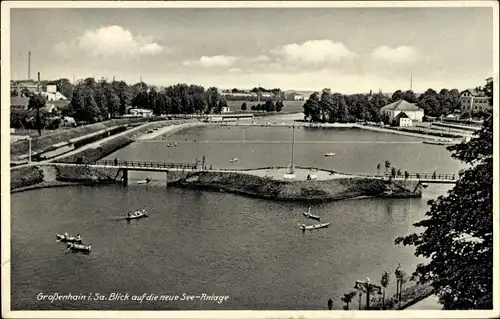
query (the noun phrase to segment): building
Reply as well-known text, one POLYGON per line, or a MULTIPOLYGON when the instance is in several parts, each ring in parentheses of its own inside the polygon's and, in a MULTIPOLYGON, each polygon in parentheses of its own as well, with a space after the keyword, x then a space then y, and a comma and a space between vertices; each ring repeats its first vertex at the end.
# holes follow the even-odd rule
POLYGON ((153 111, 149 109, 131 108, 127 111, 133 116, 142 117, 152 117, 153 115, 153 111))
POLYGON ((468 89, 461 92, 460 101, 460 108, 463 113, 467 113, 472 114, 488 110, 492 110, 492 106, 489 103, 490 98, 486 96, 484 92, 479 90, 473 89, 468 89))
POLYGON ((304 96, 300 94, 294 94, 293 96, 293 100, 296 101, 304 101, 304 96))
POLYGON ((49 93, 56 93, 57 91, 57 86, 55 85, 47 85, 46 88, 46 92, 49 93))
POLYGON ((401 127, 405 127, 412 126, 413 124, 413 122, 408 116, 405 112, 401 112, 393 119, 392 123, 397 126, 401 127))
POLYGON ((52 93, 50 92, 41 92, 41 95, 46 98, 47 101, 67 100, 67 98, 59 92, 52 93))
POLYGON ((204 120, 206 122, 223 122, 225 123, 230 122, 249 121, 253 121, 254 119, 254 115, 252 114, 246 113, 244 114, 233 114, 207 115, 204 120))
POLYGON ((410 103, 404 100, 400 100, 389 104, 381 108, 381 115, 388 116, 389 122, 398 125, 402 124, 406 126, 411 126, 408 121, 415 122, 421 122, 424 115, 424 110, 412 103, 410 103), (402 116, 397 117, 401 113, 405 113, 405 114, 409 120, 406 120, 406 117, 402 116))
POLYGON ((29 102, 29 98, 23 97, 11 97, 11 102, 10 100, 11 108, 16 108, 27 109, 29 102))
POLYGON ((221 108, 221 113, 228 113, 230 112, 230 108, 226 106, 221 108))
POLYGON ((16 90, 23 91, 21 90, 26 89, 30 92, 33 93, 37 93, 39 90, 39 86, 36 81, 32 80, 27 80, 25 81, 19 81, 11 82, 11 90, 16 90))

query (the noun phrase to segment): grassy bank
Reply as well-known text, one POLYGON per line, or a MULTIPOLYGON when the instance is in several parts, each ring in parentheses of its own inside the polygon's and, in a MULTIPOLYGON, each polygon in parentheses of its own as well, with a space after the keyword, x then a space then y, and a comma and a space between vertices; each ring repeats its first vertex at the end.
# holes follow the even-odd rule
POLYGON ((116 178, 118 173, 118 169, 112 168, 114 169, 93 168, 83 165, 79 165, 77 166, 54 166, 56 173, 56 180, 62 182, 74 182, 90 184, 107 183, 112 183, 116 182, 116 178))
POLYGON ((70 155, 56 160, 53 162, 62 163, 91 163, 95 162, 119 149, 124 147, 128 145, 134 141, 130 138, 125 136, 121 136, 111 140, 103 143, 96 148, 89 148, 82 151, 76 154, 70 155))
POLYGON ((26 167, 22 167, 14 169, 10 171, 11 177, 11 190, 14 189, 30 186, 43 182, 44 178, 42 169, 36 166, 30 166, 26 167))
MULTIPOLYGON (((35 152, 43 150, 55 144, 67 141, 71 139, 94 133, 114 126, 126 124, 138 124, 157 119, 145 118, 125 118, 123 119, 115 119, 103 122, 97 123, 60 131, 48 134, 33 138, 31 142, 32 146, 32 152, 35 152)), ((13 142, 10 147, 11 151, 11 156, 14 157, 26 154, 29 152, 29 144, 27 140, 13 142)))
POLYGON ((63 157, 53 162, 60 163, 92 163, 97 161, 132 143, 134 138, 139 135, 146 133, 151 130, 153 130, 165 126, 165 123, 150 123, 150 124, 112 139, 106 142, 101 143, 98 147, 94 148, 88 148, 79 152, 75 154, 63 157))
POLYGON ((182 187, 198 188, 218 191, 222 191, 255 197, 277 200, 288 201, 332 201, 366 196, 375 197, 420 197, 421 193, 419 189, 413 192, 416 184, 409 182, 404 186, 375 179, 355 178, 342 178, 323 181, 293 181, 293 182, 274 180, 270 178, 256 176, 248 174, 242 174, 230 172, 205 172, 188 173, 186 177, 181 179, 173 184, 182 187))

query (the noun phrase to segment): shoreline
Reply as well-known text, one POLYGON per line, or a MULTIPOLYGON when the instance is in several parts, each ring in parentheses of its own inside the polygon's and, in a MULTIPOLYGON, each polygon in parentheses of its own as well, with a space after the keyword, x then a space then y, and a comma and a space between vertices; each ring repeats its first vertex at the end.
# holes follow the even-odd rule
MULTIPOLYGON (((167 171, 167 187, 187 188, 229 193, 278 201, 304 202, 302 201, 316 202, 335 201, 348 199, 379 198, 410 198, 421 197, 422 189, 416 181, 388 181, 371 177, 363 177, 354 175, 336 174, 332 175, 325 171, 315 171, 318 176, 318 180, 306 180, 306 175, 312 171, 304 169, 296 169, 297 179, 290 181, 284 179, 283 169, 265 169, 246 172, 208 170, 190 171, 167 171)), ((113 184, 118 183, 121 178, 119 168, 99 168, 76 165, 52 164, 29 168, 36 172, 31 179, 23 180, 23 183, 18 183, 21 187, 12 188, 11 193, 27 191, 35 189, 67 186, 113 184)))

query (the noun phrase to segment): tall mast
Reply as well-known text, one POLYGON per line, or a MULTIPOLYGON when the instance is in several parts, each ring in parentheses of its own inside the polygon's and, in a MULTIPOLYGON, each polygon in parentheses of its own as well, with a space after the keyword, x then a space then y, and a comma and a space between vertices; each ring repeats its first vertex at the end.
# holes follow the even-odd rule
POLYGON ((31 70, 31 51, 29 51, 28 56, 28 80, 30 80, 31 70))
POLYGON ((294 136, 294 131, 295 127, 296 126, 292 125, 292 142, 291 159, 290 170, 290 174, 293 174, 294 172, 294 143, 295 139, 294 136))
POLYGON ((412 90, 412 75, 411 73, 410 82, 410 90, 412 90))

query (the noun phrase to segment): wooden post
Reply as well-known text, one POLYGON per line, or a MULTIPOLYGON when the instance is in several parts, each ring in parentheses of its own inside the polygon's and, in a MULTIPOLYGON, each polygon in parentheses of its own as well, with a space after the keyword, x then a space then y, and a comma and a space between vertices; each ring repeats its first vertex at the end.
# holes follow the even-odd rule
POLYGON ((127 187, 128 185, 128 169, 124 168, 123 170, 122 168, 122 185, 123 187, 127 187))
POLYGON ((164 172, 167 174, 165 175, 166 177, 165 185, 167 189, 168 185, 168 171, 164 172))

